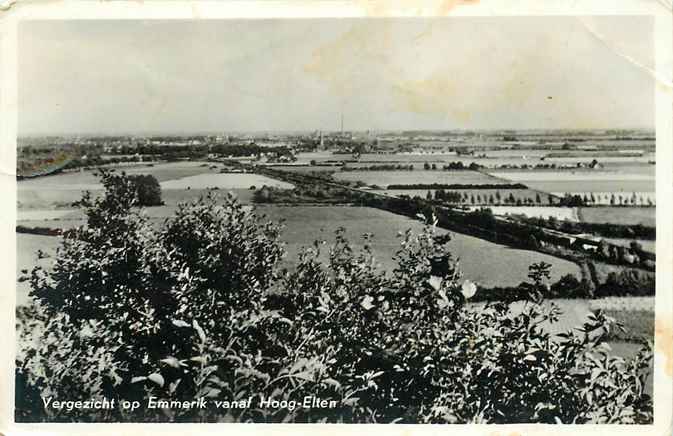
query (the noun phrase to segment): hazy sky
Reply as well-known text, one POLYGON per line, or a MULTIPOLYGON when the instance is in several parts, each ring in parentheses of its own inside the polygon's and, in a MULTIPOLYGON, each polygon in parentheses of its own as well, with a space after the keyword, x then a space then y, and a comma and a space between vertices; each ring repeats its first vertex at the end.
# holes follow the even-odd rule
POLYGON ((345 130, 524 128, 625 128, 654 126, 654 82, 647 72, 629 59, 651 68, 654 60, 652 22, 648 17, 556 17, 462 18, 420 19, 343 19, 178 21, 76 21, 22 22, 19 31, 19 134, 78 133, 204 132, 337 129, 343 111, 345 130))

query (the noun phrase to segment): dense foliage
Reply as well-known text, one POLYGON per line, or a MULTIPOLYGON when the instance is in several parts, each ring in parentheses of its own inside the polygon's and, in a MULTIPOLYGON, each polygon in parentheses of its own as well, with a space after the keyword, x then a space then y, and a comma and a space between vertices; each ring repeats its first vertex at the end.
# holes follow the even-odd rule
POLYGON ((164 204, 161 199, 161 188, 159 183, 155 176, 147 174, 128 175, 129 180, 134 184, 137 190, 137 198, 140 206, 156 206, 164 204))
POLYGON ((331 247, 319 242, 303 251, 291 271, 277 268, 283 251, 278 239, 281 229, 228 197, 218 200, 212 195, 182 206, 159 228, 152 227, 137 207, 137 191, 125 176, 103 173, 104 197, 82 200, 89 224, 64 237, 50 273, 36 267, 30 277, 35 306, 19 313, 21 345, 17 360, 17 420, 93 421, 136 420, 296 422, 403 422, 407 423, 522 422, 565 423, 651 423, 653 409, 645 387, 651 353, 648 344, 631 361, 612 356, 605 340, 611 329, 611 320, 601 312, 594 312, 582 327, 554 337, 546 329, 559 318, 558 308, 540 302, 549 274, 548 264, 531 265, 529 301, 518 312, 502 302, 476 306, 467 304, 477 287, 462 278, 447 248, 449 236, 435 234, 433 220, 421 234, 402 233, 396 268, 391 275, 378 270, 370 249, 371 235, 364 235, 364 249, 356 252, 340 231, 331 247), (144 406, 132 411, 119 408, 97 411, 44 408, 40 396, 64 400, 96 398, 139 400, 144 406), (232 401, 252 398, 250 407, 221 409, 215 407, 158 409, 146 408, 147 399, 232 401), (306 395, 337 402, 335 408, 261 407, 260 398, 301 401, 306 395))
POLYGON ((349 166, 343 166, 339 169, 344 172, 353 171, 403 171, 401 170, 410 171, 414 170, 414 164, 398 164, 392 163, 390 164, 375 164, 371 165, 349 166))

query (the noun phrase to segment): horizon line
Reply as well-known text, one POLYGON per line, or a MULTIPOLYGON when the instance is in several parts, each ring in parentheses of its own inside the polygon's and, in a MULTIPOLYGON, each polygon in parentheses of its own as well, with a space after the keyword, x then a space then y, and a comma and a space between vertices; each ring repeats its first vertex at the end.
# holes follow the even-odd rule
MULTIPOLYGON (((317 129, 288 130, 284 129, 270 130, 238 130, 218 131, 214 130, 194 131, 150 131, 100 132, 40 132, 17 134, 17 139, 29 137, 53 137, 76 136, 107 136, 111 137, 128 136, 195 136, 239 134, 311 134, 317 132, 340 134, 340 130, 317 129)), ((344 129, 342 133, 359 133, 363 134, 370 133, 445 133, 490 132, 516 132, 520 133, 533 132, 585 132, 608 131, 642 131, 650 133, 656 133, 656 127, 618 127, 584 128, 558 127, 560 128, 462 128, 442 129, 438 128, 422 129, 360 129, 352 130, 344 129)))

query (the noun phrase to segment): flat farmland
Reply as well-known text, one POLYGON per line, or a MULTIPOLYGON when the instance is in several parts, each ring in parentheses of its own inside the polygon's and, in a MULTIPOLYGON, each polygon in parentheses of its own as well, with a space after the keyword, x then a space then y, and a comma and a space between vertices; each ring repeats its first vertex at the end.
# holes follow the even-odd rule
POLYGON ((338 172, 333 175, 336 180, 351 181, 351 182, 360 181, 369 185, 376 185, 384 187, 393 184, 404 184, 406 185, 417 184, 506 184, 510 182, 496 178, 480 172, 467 170, 444 171, 438 170, 435 171, 429 170, 412 171, 356 171, 338 172))
POLYGON ((226 173, 205 173, 161 182, 162 189, 172 190, 191 189, 206 189, 210 188, 227 189, 249 189, 251 186, 260 187, 264 185, 271 186, 283 189, 292 189, 293 185, 264 176, 256 174, 226 173))
MULTIPOLYGON (((17 216, 17 225, 36 228, 71 229, 86 224, 86 218, 82 210, 77 209, 59 210, 19 210, 17 216)), ((173 216, 178 208, 178 204, 174 203, 160 206, 144 207, 141 213, 154 225, 159 226, 165 219, 173 216)), ((223 203, 224 197, 220 196, 216 200, 217 203, 223 203)), ((181 202, 191 201, 193 199, 181 199, 181 202)))
POLYGON ((625 173, 620 171, 594 170, 566 170, 562 171, 530 170, 528 171, 495 171, 488 173, 493 176, 525 184, 531 188, 547 192, 555 192, 559 193, 568 192, 623 192, 627 193, 638 192, 655 192, 655 178, 652 174, 642 173, 625 173))
POLYGON ((316 151, 314 152, 305 152, 297 153, 295 156, 297 159, 296 163, 309 164, 311 160, 318 162, 324 162, 330 160, 351 160, 353 156, 349 155, 339 154, 334 154, 330 151, 316 151))
POLYGON ((330 159, 338 159, 355 163, 361 162, 369 164, 382 163, 414 163, 433 162, 448 162, 460 160, 460 157, 451 152, 438 153, 363 153, 357 160, 350 155, 345 155, 335 154, 330 159))
POLYGON ((595 159, 607 168, 609 167, 635 163, 641 166, 653 166, 648 163, 656 159, 655 153, 646 153, 640 156, 619 156, 615 155, 605 156, 601 156, 600 153, 592 153, 584 155, 561 157, 548 157, 544 159, 550 163, 565 164, 574 164, 578 162, 589 163, 595 159))
POLYGON ((136 167, 126 170, 126 174, 150 174, 156 177, 160 184, 164 182, 202 174, 215 173, 219 172, 221 167, 214 163, 209 162, 189 161, 179 161, 181 162, 157 163, 152 166, 136 167))
MULTIPOLYGON (((23 190, 18 193, 17 204, 19 211, 19 219, 50 219, 50 217, 61 217, 72 209, 72 204, 82 198, 83 191, 77 190, 64 190, 37 189, 33 190, 23 190)), ((209 189, 162 189, 161 197, 166 205, 175 205, 182 202, 192 201, 201 196, 205 196, 209 189)), ((230 192, 243 203, 251 203, 255 190, 246 189, 218 189, 214 191, 220 196, 224 196, 230 192)), ((102 190, 93 190, 89 192, 95 197, 102 194, 102 190)))
POLYGON ((652 207, 589 207, 589 208, 579 208, 579 217, 583 222, 596 223, 608 223, 629 225, 640 224, 652 227, 656 225, 656 208, 652 207))
POLYGON ((607 169, 622 169, 627 166, 653 169, 649 162, 654 161, 656 157, 654 153, 646 153, 641 156, 602 155, 598 152, 574 152, 569 156, 547 157, 548 154, 558 152, 536 149, 490 150, 481 151, 477 148, 484 144, 475 142, 472 146, 477 147, 474 155, 458 155, 454 152, 414 153, 364 153, 357 159, 350 154, 334 154, 328 151, 297 154, 298 162, 308 163, 312 160, 317 162, 336 161, 343 161, 353 166, 364 165, 400 163, 401 164, 413 164, 421 169, 424 162, 435 163, 439 166, 451 162, 461 162, 467 166, 473 162, 488 168, 497 168, 504 165, 516 166, 541 164, 574 165, 579 162, 587 164, 596 159, 607 169))
MULTIPOLYGON (((177 205, 178 203, 189 202, 193 201, 202 196, 205 196, 211 190, 207 189, 162 189, 162 199, 166 205, 177 205)), ((218 189, 214 191, 221 199, 229 193, 233 194, 240 202, 248 204, 248 203, 252 203, 253 196, 255 191, 248 188, 244 188, 240 189, 218 189)))
POLYGON ((555 181, 520 181, 524 184, 531 188, 546 192, 559 194, 581 192, 585 193, 598 192, 607 192, 622 193, 629 195, 635 192, 654 192, 655 188, 655 180, 633 180, 629 181, 619 180, 561 180, 555 181))
MULTIPOLYGON (((159 180, 162 188, 162 197, 167 204, 174 204, 197 197, 205 192, 205 188, 216 188, 223 191, 231 191, 244 202, 251 201, 252 191, 248 192, 251 186, 260 187, 264 184, 281 188, 293 187, 291 185, 262 175, 237 173, 220 173, 222 167, 210 163, 198 162, 175 162, 173 163, 159 163, 151 165, 136 165, 132 167, 115 167, 116 171, 123 171, 129 174, 151 174, 159 180)), ((64 173, 32 179, 17 181, 17 204, 20 209, 45 209, 70 208, 72 203, 80 199, 83 191, 89 191, 96 195, 102 191, 102 187, 93 169, 64 173)))
MULTIPOLYGON (((68 209, 72 208, 72 203, 81 199, 84 190, 76 189, 67 190, 65 189, 54 189, 47 187, 41 188, 25 189, 21 187, 21 182, 19 182, 17 193, 17 206, 20 210, 35 209, 39 210, 50 209, 58 209, 63 208, 68 209)), ((88 190, 95 196, 101 193, 101 189, 88 190)))
MULTIPOLYGON (((362 247, 361 235, 370 232, 374 234, 373 249, 377 261, 383 269, 392 270, 395 264, 391 257, 400 249, 400 240, 396 232, 411 229, 417 232, 422 230, 422 223, 408 218, 372 208, 361 207, 307 206, 296 207, 266 206, 255 209, 272 221, 285 220, 285 228, 280 238, 287 243, 287 253, 286 266, 292 266, 301 247, 310 246, 315 239, 322 239, 333 243, 335 230, 341 226, 347 229, 346 235, 356 248, 362 247)), ((543 261, 552 264, 552 277, 554 281, 568 273, 579 275, 579 268, 574 263, 539 253, 511 248, 469 236, 452 232, 452 239, 449 245, 454 257, 460 257, 460 268, 466 278, 488 287, 497 286, 513 286, 527 280, 528 266, 533 263, 543 261)), ((322 253, 323 261, 327 253, 322 253)), ((447 233, 440 228, 438 232, 447 233)))
POLYGON ((401 155, 400 160, 394 161, 367 161, 349 162, 345 164, 345 167, 355 170, 359 168, 375 167, 380 166, 401 165, 405 166, 412 165, 415 170, 423 170, 426 163, 429 165, 435 165, 438 171, 441 171, 444 165, 448 165, 453 160, 437 160, 436 158, 430 157, 426 160, 418 161, 405 160, 401 155))
MULTIPOLYGON (((159 182, 187 177, 216 171, 210 167, 216 165, 212 163, 193 161, 129 165, 123 164, 117 164, 106 167, 119 172, 123 171, 127 174, 150 174, 156 177, 159 182)), ((18 182, 19 189, 43 188, 72 190, 93 189, 102 189, 96 174, 96 170, 84 170, 78 171, 72 171, 31 179, 23 180, 18 182)))
POLYGON ((53 210, 49 209, 43 210, 36 210, 33 209, 29 210, 17 210, 17 221, 44 220, 57 220, 67 218, 78 211, 75 209, 59 209, 53 210))
MULTIPOLYGON (((309 246, 316 238, 332 242, 336 229, 342 226, 347 229, 347 235, 356 247, 362 247, 361 235, 370 231, 375 236, 373 245, 376 258, 383 268, 390 270, 394 267, 393 255, 399 250, 401 241, 396 232, 411 229, 417 232, 423 228, 421 222, 376 209, 360 207, 312 206, 287 207, 281 206, 265 206, 256 208, 258 215, 266 215, 267 219, 275 221, 285 219, 285 228, 282 234, 282 240, 287 243, 288 254, 285 261, 287 266, 292 266, 301 247, 309 246)), ((544 261, 553 265, 552 274, 554 281, 568 273, 579 274, 579 268, 574 263, 535 252, 511 248, 466 235, 452 233, 451 249, 454 256, 460 258, 460 268, 465 277, 485 286, 512 286, 526 280, 529 264, 544 261)), ((73 211, 56 219, 41 219, 37 216, 27 217, 16 224, 32 227, 72 228, 85 223, 80 211, 73 211)), ((154 225, 159 225, 176 211, 175 205, 145 208, 145 213, 154 225)), ((30 256, 26 251, 36 252, 35 245, 19 243, 18 249, 23 255, 30 256)), ((46 243, 56 243, 56 237, 35 237, 46 243)), ((18 234, 19 238, 34 236, 18 234)))

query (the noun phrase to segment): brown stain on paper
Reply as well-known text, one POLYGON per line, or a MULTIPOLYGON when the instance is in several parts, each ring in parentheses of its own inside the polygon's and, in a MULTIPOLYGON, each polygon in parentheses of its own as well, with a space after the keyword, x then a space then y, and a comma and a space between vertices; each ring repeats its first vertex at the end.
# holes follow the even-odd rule
POLYGON ((416 113, 428 114, 437 113, 444 113, 462 122, 468 122, 471 118, 471 112, 460 108, 460 104, 456 104, 455 97, 460 85, 455 83, 448 73, 439 71, 425 79, 410 81, 402 81, 393 87, 395 101, 400 108, 416 113))
MULTIPOLYGON (((437 71, 419 80, 409 80, 385 54, 394 49, 393 32, 385 18, 402 15, 411 16, 431 16, 436 17, 447 16, 457 7, 479 4, 479 0, 399 0, 395 1, 383 0, 356 0, 356 5, 363 9, 367 17, 381 17, 384 21, 382 31, 374 34, 366 24, 355 24, 350 29, 333 40, 315 49, 303 69, 327 84, 336 95, 347 102, 349 95, 359 92, 352 88, 352 77, 358 75, 357 62, 352 62, 358 58, 365 58, 379 68, 391 85, 391 96, 397 109, 424 114, 440 113, 463 123, 471 120, 472 114, 455 99, 460 84, 453 81, 451 72, 437 71)), ((430 22, 424 31, 415 37, 415 42, 429 35, 434 29, 434 24, 430 22)))
POLYGON ((388 48, 392 48, 392 37, 389 24, 384 25, 381 33, 372 38, 371 29, 364 23, 354 25, 347 31, 334 40, 315 49, 312 53, 310 61, 303 66, 304 71, 313 74, 328 84, 339 96, 344 96, 352 85, 351 76, 358 74, 358 65, 354 57, 366 57, 369 62, 373 62, 379 65, 383 71, 389 72, 386 68, 390 63, 385 54, 388 48))
POLYGON ((498 431, 497 431, 490 433, 490 435, 488 436, 522 436, 522 433, 515 431, 514 431, 507 433, 502 433, 498 431))
POLYGON ((440 3, 440 7, 437 11, 438 15, 446 15, 453 9, 457 6, 466 5, 475 5, 479 3, 479 0, 445 0, 440 3))
POLYGON ((665 359, 664 364, 664 371, 667 376, 673 377, 673 321, 669 318, 655 319, 655 338, 656 350, 662 353, 665 359))
POLYGON ((461 6, 466 6, 478 4, 480 0, 399 0, 395 1, 367 0, 357 0, 357 4, 363 9, 367 16, 372 17, 379 17, 388 16, 404 11, 413 15, 447 16, 454 8, 461 6))
MULTIPOLYGON (((355 65, 351 54, 355 52, 359 56, 365 56, 381 65, 383 73, 389 76, 399 74, 392 68, 388 59, 381 53, 385 53, 387 48, 393 48, 391 26, 384 26, 383 31, 377 38, 372 39, 371 29, 365 24, 357 24, 333 41, 318 48, 313 51, 310 61, 304 65, 304 71, 314 74, 329 83, 338 94, 342 94, 348 87, 348 77, 340 77, 340 73, 349 66, 355 65)), ((356 4, 362 9, 368 17, 380 17, 384 19, 397 16, 401 10, 411 16, 447 16, 455 8, 461 6, 476 5, 481 0, 407 0, 387 1, 356 0, 356 4)), ((433 26, 429 23, 426 33, 431 32, 433 26)), ((400 89, 405 90, 406 86, 402 82, 400 89)), ((423 38, 423 33, 417 37, 423 38)))

